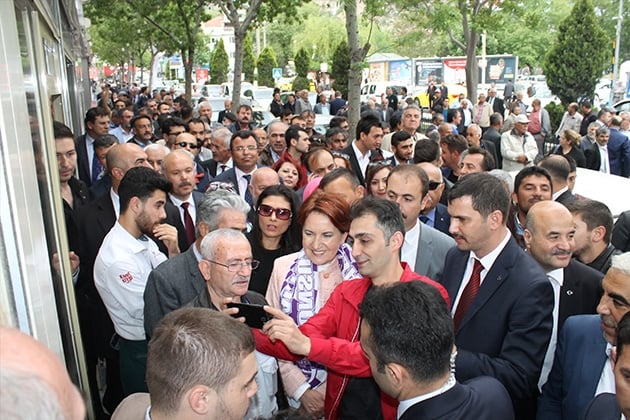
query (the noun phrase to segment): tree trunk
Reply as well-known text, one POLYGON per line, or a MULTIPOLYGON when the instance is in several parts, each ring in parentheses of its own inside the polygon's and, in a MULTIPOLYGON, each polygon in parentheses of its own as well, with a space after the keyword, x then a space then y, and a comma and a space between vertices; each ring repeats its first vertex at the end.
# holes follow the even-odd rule
POLYGON ((241 76, 243 68, 243 50, 245 35, 245 30, 239 25, 234 27, 235 45, 234 68, 234 73, 232 92, 232 108, 233 112, 237 111, 240 104, 241 94, 241 76))
POLYGON ((350 61, 350 65, 348 71, 348 112, 349 134, 350 139, 354 139, 355 133, 355 128, 360 118, 360 90, 362 78, 362 71, 361 66, 365 56, 365 49, 361 48, 358 27, 357 4, 357 0, 346 0, 344 3, 344 9, 346 16, 346 28, 348 40, 348 46, 350 61))
POLYGON ((477 88, 479 77, 479 72, 478 61, 476 55, 476 48, 479 41, 479 35, 477 31, 469 26, 467 10, 462 10, 462 27, 466 44, 466 81, 468 97, 474 104, 477 97, 477 88))

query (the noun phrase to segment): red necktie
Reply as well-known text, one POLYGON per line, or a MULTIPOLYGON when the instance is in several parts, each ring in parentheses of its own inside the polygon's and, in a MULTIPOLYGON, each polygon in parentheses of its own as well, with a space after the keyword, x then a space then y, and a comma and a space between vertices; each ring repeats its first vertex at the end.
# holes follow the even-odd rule
POLYGON ((474 265, 470 279, 462 293, 454 317, 454 324, 455 332, 457 332, 461 323, 464 318, 478 291, 480 286, 480 275, 483 267, 479 260, 475 258, 474 265))
POLYGON ((180 205, 183 209, 184 215, 184 221, 186 233, 187 240, 190 247, 195 241, 195 229, 193 221, 191 216, 188 210, 190 203, 184 202, 180 205))

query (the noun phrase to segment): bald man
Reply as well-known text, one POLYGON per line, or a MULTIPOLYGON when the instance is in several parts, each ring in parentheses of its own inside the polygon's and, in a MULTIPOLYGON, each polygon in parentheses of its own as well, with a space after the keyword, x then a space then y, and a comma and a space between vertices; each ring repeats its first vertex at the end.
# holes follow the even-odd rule
POLYGON ((541 389, 551 369, 558 333, 565 321, 569 316, 581 314, 595 314, 599 299, 602 293, 601 285, 603 274, 571 258, 575 246, 574 237, 576 229, 572 214, 565 206, 558 202, 546 200, 536 203, 530 209, 527 215, 524 236, 526 247, 531 256, 537 261, 546 273, 554 292, 554 308, 553 315, 554 321, 551 340, 546 354, 539 383, 541 389))
POLYGON ((12 328, 6 327, 0 327, 0 390, 0 417, 5 419, 28 418, 34 419, 61 418, 69 420, 84 420, 86 413, 85 405, 78 390, 72 382, 63 364, 54 353, 32 337, 12 328))

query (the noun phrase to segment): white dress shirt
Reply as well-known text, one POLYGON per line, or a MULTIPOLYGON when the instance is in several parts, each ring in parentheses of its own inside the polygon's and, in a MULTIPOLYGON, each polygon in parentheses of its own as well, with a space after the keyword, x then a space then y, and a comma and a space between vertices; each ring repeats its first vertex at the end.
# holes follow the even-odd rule
POLYGON ((420 234, 420 225, 421 221, 417 220, 413 228, 405 233, 404 240, 401 252, 401 261, 406 262, 413 271, 416 263, 417 252, 420 234))

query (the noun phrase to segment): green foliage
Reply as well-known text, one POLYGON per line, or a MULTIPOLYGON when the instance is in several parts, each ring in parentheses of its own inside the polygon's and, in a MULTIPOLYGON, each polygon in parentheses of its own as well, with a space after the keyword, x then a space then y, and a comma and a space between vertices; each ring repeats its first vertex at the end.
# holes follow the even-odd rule
POLYGON ((307 89, 307 91, 310 87, 310 80, 305 77, 301 76, 297 76, 293 81, 292 89, 295 91, 300 91, 298 90, 307 89))
POLYGON ((350 59, 347 41, 342 41, 337 46, 334 51, 331 68, 330 69, 331 76, 334 80, 333 89, 341 91, 343 96, 347 98, 348 90, 348 73, 350 66, 350 59))
POLYGON ((552 133, 556 131, 560 125, 563 115, 566 110, 562 104, 556 104, 555 102, 551 102, 544 107, 548 111, 550 118, 550 122, 552 129, 552 133))
POLYGON ((610 45, 610 41, 596 19, 593 6, 591 0, 578 0, 570 14, 560 25, 557 39, 545 58, 544 69, 547 79, 547 83, 552 92, 559 97, 564 105, 579 99, 592 97, 597 81, 601 76, 610 53, 604 46, 610 45))
POLYGON ((301 48, 296 54, 294 59, 296 71, 299 76, 306 77, 310 66, 310 58, 308 53, 305 48, 301 48))
POLYGON ((274 86, 275 82, 272 74, 273 68, 277 67, 278 65, 275 54, 272 48, 268 46, 263 49, 260 54, 257 61, 258 75, 258 79, 259 85, 268 86, 274 86))
POLYGON ((252 41, 251 37, 248 32, 245 37, 243 49, 243 72, 245 80, 250 82, 254 82, 254 70, 256 67, 256 58, 254 53, 252 41))
POLYGON ((195 64, 199 66, 209 66, 212 60, 213 54, 209 47, 210 45, 210 38, 203 34, 200 34, 196 45, 195 60, 195 64))
POLYGON ((223 40, 221 38, 215 47, 214 52, 212 58, 211 67, 209 76, 212 84, 220 84, 228 81, 229 63, 229 58, 224 46, 223 40))

